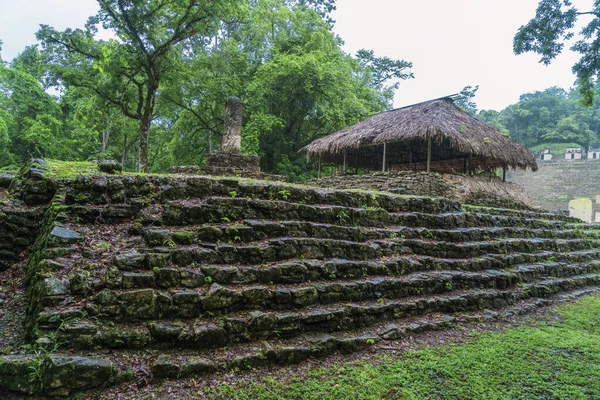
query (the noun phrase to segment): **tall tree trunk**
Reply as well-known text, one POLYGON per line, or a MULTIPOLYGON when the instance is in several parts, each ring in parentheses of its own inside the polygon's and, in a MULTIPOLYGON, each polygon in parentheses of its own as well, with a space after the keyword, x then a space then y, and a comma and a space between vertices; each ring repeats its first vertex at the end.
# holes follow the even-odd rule
POLYGON ((148 156, 148 150, 149 136, 151 121, 151 116, 144 115, 141 120, 139 132, 140 137, 139 158, 139 171, 143 173, 147 173, 149 169, 148 156))
POLYGON ((139 132, 140 137, 139 160, 139 171, 143 173, 149 173, 148 150, 150 129, 155 105, 156 95, 158 88, 158 79, 148 84, 147 93, 144 110, 141 120, 139 132))
POLYGON ((124 170, 126 165, 127 157, 127 136, 128 135, 124 134, 124 140, 122 156, 121 163, 123 171, 124 170))

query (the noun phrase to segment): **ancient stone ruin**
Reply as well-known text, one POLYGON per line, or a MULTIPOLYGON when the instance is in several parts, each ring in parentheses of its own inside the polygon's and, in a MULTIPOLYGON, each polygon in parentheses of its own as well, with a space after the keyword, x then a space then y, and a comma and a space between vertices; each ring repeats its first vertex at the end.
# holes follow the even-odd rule
POLYGON ((190 166, 174 167, 168 172, 182 174, 200 174, 216 176, 235 176, 240 177, 279 181, 285 180, 283 176, 278 176, 261 173, 260 168, 260 156, 241 154, 242 121, 243 115, 243 105, 241 100, 235 96, 227 99, 225 108, 224 123, 224 132, 221 151, 208 156, 204 167, 190 166))
POLYGON ((369 346, 398 346, 401 341, 428 331, 475 322, 502 319, 568 298, 598 291, 600 284, 600 232, 596 226, 559 214, 466 205, 450 199, 399 195, 386 192, 337 190, 296 186, 285 183, 191 175, 170 176, 104 175, 95 170, 73 176, 61 176, 56 165, 37 163, 25 167, 11 182, 10 191, 0 190, 0 249, 3 253, 0 276, 4 294, 0 306, 0 347, 0 390, 61 396, 132 380, 196 377, 223 371, 300 363, 306 359, 358 351, 369 346), (24 316, 15 339, 5 334, 9 308, 24 316), (18 277, 26 294, 23 305, 8 287, 8 275, 18 277))

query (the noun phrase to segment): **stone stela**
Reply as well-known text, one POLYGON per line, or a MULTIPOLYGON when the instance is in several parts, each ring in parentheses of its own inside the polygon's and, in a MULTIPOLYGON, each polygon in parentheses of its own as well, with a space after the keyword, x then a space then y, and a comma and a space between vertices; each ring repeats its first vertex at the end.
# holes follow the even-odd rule
POLYGON ((221 176, 234 176, 259 179, 286 181, 285 177, 260 173, 260 157, 253 155, 249 155, 241 154, 241 140, 243 117, 243 102, 238 98, 234 96, 227 99, 225 106, 224 121, 224 133, 222 143, 222 151, 209 155, 205 166, 201 168, 197 166, 184 166, 174 167, 169 170, 172 173, 195 174, 199 173, 201 174, 221 176))
POLYGON ((261 175, 260 170, 260 158, 256 156, 240 154, 241 148, 241 139, 243 116, 243 104, 241 100, 235 96, 227 99, 225 107, 224 122, 224 133, 221 151, 210 155, 207 159, 206 166, 201 170, 205 173, 212 175, 217 175, 253 177, 258 177, 261 175))
POLYGON ((224 122, 225 129, 222 144, 222 153, 239 154, 241 150, 241 142, 242 120, 243 105, 240 99, 234 96, 227 99, 226 104, 224 122))

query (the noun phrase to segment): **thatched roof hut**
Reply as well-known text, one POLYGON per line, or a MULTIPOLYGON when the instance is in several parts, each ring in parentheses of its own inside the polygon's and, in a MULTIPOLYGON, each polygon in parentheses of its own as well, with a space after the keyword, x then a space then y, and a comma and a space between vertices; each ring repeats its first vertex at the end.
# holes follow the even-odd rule
POLYGON ((450 96, 421 103, 374 115, 356 124, 331 135, 314 141, 299 151, 326 162, 347 166, 386 170, 390 167, 427 165, 427 171, 431 166, 433 170, 463 169, 468 170, 502 168, 516 168, 537 170, 537 164, 534 156, 530 151, 502 134, 499 130, 485 123, 459 108, 450 96))

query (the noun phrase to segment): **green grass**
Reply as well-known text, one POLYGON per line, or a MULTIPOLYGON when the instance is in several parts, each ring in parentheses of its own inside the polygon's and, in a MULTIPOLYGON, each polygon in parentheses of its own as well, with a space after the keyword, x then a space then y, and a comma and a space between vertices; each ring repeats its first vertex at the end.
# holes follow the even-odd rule
POLYGON ((476 333, 467 343, 427 348, 408 352, 397 358, 382 356, 359 362, 346 363, 307 372, 307 376, 295 376, 285 379, 264 378, 262 382, 230 386, 226 385, 210 390, 208 394, 216 398, 251 399, 483 399, 581 399, 600 398, 600 297, 586 297, 573 304, 566 304, 554 310, 560 321, 540 322, 500 332, 476 333))
POLYGON ((54 160, 46 160, 48 164, 47 169, 49 170, 45 175, 50 178, 62 178, 66 179, 70 178, 74 178, 80 175, 95 175, 99 173, 98 167, 96 163, 84 161, 82 162, 70 162, 54 160))

